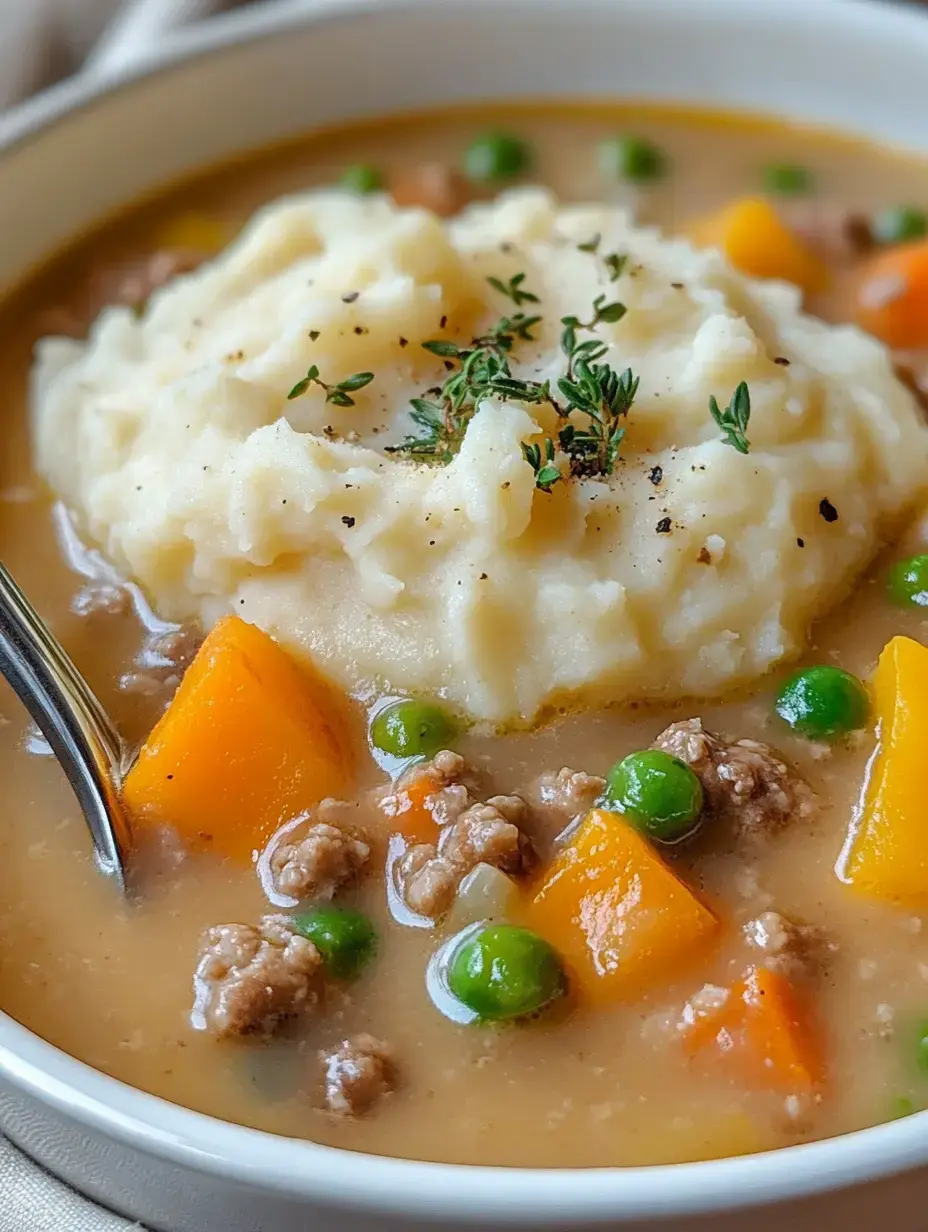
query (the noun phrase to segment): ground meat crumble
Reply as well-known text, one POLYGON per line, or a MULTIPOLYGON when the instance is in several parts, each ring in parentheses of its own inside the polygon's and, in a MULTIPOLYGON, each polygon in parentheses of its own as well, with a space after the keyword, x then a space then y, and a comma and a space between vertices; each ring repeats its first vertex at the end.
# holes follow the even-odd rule
POLYGON ((538 778, 528 794, 534 808, 543 818, 552 822, 556 830, 561 830, 577 818, 587 813, 602 795, 606 787, 605 779, 563 766, 559 771, 547 771, 538 778))
POLYGON ((176 690, 183 676, 196 654, 202 642, 202 635, 200 631, 189 626, 178 627, 151 633, 146 638, 136 658, 137 670, 124 674, 120 681, 120 687, 123 691, 149 697, 161 697, 166 705, 176 690))
POLYGON ((479 864, 487 863, 509 874, 518 874, 525 868, 531 849, 519 826, 526 810, 525 802, 517 796, 495 796, 486 802, 473 804, 455 821, 443 827, 437 844, 419 844, 410 848, 400 860, 395 871, 398 887, 407 906, 418 915, 435 918, 447 911, 463 878, 479 864))
POLYGON ((709 809, 734 821, 741 831, 750 834, 763 834, 776 831, 791 821, 810 817, 815 812, 815 798, 809 786, 787 766, 768 745, 746 738, 729 744, 705 730, 699 717, 672 724, 656 738, 653 745, 679 758, 692 767, 701 780, 709 809))
POLYGON ((428 806, 438 825, 446 825, 456 820, 471 804, 478 789, 463 758, 450 750, 442 750, 432 759, 418 764, 402 775, 396 785, 380 798, 380 807, 387 817, 397 817, 406 809, 408 802, 404 792, 414 784, 426 779, 435 784, 435 789, 427 798, 428 806))
POLYGON ((368 1111, 381 1099, 396 1088, 396 1070, 391 1051, 385 1044, 365 1032, 343 1042, 337 1050, 321 1054, 325 1076, 325 1100, 328 1110, 340 1116, 358 1116, 368 1111))
POLYGON ((199 961, 194 976, 195 997, 191 1020, 193 1027, 223 1037, 251 1034, 270 1035, 283 1019, 317 1000, 315 982, 322 964, 321 956, 312 942, 296 933, 284 915, 267 915, 255 926, 244 924, 223 924, 209 928, 203 936, 199 961))
POLYGON ((366 843, 346 832, 338 826, 322 821, 313 822, 297 841, 281 843, 270 853, 269 866, 274 887, 279 893, 299 899, 306 898, 331 899, 340 888, 355 878, 368 861, 370 849, 366 843))
POLYGON ((764 966, 790 977, 813 975, 821 966, 830 947, 821 929, 815 926, 797 924, 775 911, 769 909, 747 922, 742 928, 747 945, 759 952, 764 966))

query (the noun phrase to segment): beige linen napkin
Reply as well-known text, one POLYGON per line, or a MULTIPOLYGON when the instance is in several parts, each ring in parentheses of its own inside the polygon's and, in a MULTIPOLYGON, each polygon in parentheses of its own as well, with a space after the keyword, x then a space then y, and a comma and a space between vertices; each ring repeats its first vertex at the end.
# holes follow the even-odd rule
POLYGON ((8 1141, 0 1137, 0 1232, 127 1232, 141 1227, 115 1215, 78 1195, 29 1160, 8 1141))

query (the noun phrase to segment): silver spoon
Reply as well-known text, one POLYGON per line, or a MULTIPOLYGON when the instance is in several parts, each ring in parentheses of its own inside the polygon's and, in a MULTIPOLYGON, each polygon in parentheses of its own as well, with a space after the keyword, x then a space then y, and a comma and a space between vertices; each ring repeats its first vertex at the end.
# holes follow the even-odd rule
POLYGON ((118 791, 125 759, 121 739, 102 706, 53 634, 31 605, 4 565, 0 564, 0 671, 29 711, 61 765, 77 797, 92 838, 96 859, 101 871, 113 878, 124 892, 126 885, 126 855, 130 848, 130 832, 118 791))

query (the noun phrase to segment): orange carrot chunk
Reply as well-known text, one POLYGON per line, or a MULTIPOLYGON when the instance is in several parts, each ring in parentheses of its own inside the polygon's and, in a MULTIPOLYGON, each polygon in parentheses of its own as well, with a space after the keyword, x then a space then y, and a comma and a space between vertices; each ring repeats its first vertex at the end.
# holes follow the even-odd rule
POLYGON ((670 869, 649 842, 619 815, 599 808, 590 812, 570 842, 561 850, 525 913, 525 922, 547 939, 572 966, 573 981, 584 999, 601 1005, 638 995, 648 986, 668 981, 683 967, 704 955, 714 939, 719 925, 715 916, 670 869))
POLYGON ((749 276, 761 279, 780 279, 793 283, 809 294, 821 291, 827 286, 829 279, 827 267, 783 221, 773 206, 763 198, 743 198, 732 202, 714 215, 697 221, 690 227, 690 237, 699 247, 718 247, 736 268, 749 276))
POLYGON ((857 286, 856 305, 856 320, 861 327, 890 347, 896 349, 915 349, 928 346, 928 239, 880 251, 863 265, 857 286))
POLYGON ((260 629, 231 615, 219 621, 202 645, 167 711, 153 730, 125 781, 122 797, 136 826, 165 825, 173 828, 189 848, 212 851, 247 864, 278 827, 328 796, 344 794, 351 784, 352 770, 343 703, 312 666, 296 660, 260 629))
POLYGON ((408 786, 387 797, 382 807, 384 813, 390 820, 389 831, 391 835, 400 835, 411 845, 437 842, 439 827, 434 817, 430 802, 435 793, 440 790, 440 785, 434 778, 424 775, 412 781, 408 786))
POLYGON ((793 985, 786 977, 762 967, 752 967, 730 990, 723 1004, 716 1009, 698 1013, 686 1034, 686 1048, 692 1054, 714 1047, 719 1055, 731 1059, 748 1081, 755 1085, 793 1093, 810 1092, 821 1084, 822 1068, 817 1038, 808 1013, 793 985))

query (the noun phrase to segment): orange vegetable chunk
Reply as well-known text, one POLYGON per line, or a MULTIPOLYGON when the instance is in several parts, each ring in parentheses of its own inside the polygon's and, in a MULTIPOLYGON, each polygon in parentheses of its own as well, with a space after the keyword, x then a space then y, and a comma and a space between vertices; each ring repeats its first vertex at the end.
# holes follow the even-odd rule
POLYGON ((782 220, 773 205, 762 197, 735 200, 714 215, 696 222, 690 229, 691 238, 699 246, 719 248, 736 268, 749 276, 761 279, 779 279, 793 283, 809 294, 824 290, 829 281, 828 268, 782 220))
POLYGON ((871 686, 878 723, 878 749, 871 765, 860 817, 853 823, 843 867, 838 873, 857 891, 870 897, 898 903, 917 911, 928 907, 928 810, 924 778, 928 741, 928 648, 908 638, 897 635, 883 649, 871 686))
POLYGON ((753 967, 729 991, 728 999, 716 1010, 701 1014, 687 1032, 686 1047, 693 1054, 713 1045, 721 1057, 730 1058, 752 1084, 791 1093, 810 1092, 821 1084, 822 1070, 817 1035, 806 1008, 792 983, 784 976, 763 967, 753 967))
POLYGON ((928 239, 880 251, 863 265, 857 286, 856 307, 856 320, 861 327, 893 349, 915 349, 928 346, 928 239))
POLYGON ((649 842, 618 814, 597 808, 589 813, 568 845, 560 852, 526 911, 526 922, 544 936, 573 967, 574 980, 585 1000, 603 1004, 639 994, 645 987, 671 979, 682 967, 706 953, 719 927, 716 917, 669 868, 649 842))
POLYGON ((310 665, 297 661, 261 630, 232 615, 219 621, 202 645, 170 705, 150 735, 126 779, 122 796, 135 825, 169 825, 191 849, 207 849, 247 864, 280 825, 330 795, 344 794, 351 782, 351 761, 342 701, 310 665))
POLYGON ((440 788, 440 784, 433 778, 424 775, 410 782, 408 786, 388 797, 382 809, 390 821, 390 833, 400 835, 405 839, 408 845, 436 842, 439 835, 439 826, 430 807, 430 799, 440 788))

